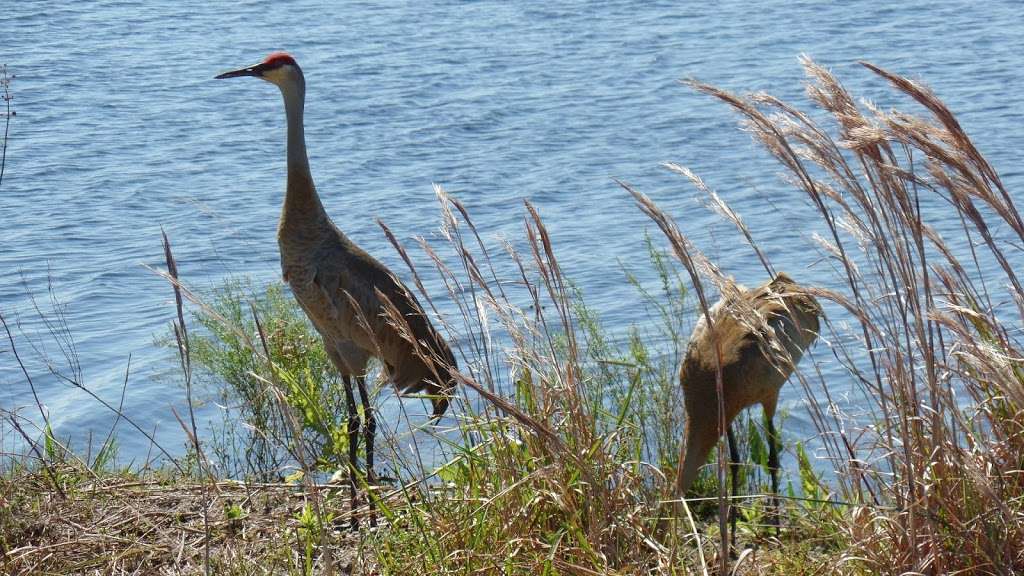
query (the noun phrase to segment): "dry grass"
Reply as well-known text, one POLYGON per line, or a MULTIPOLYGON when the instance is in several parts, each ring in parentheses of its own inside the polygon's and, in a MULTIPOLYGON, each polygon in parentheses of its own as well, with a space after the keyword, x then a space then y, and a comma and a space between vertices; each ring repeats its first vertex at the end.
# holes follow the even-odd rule
POLYGON ((325 562, 332 562, 337 574, 375 574, 374 570, 363 561, 358 537, 343 528, 347 509, 339 497, 337 528, 329 528, 323 543, 318 540, 309 557, 307 547, 309 524, 302 521, 312 499, 302 488, 289 484, 244 484, 236 482, 204 483, 169 477, 153 478, 127 473, 108 473, 97 476, 71 464, 56 466, 67 496, 61 497, 41 474, 23 470, 0 480, 0 572, 13 575, 72 574, 202 574, 208 564, 213 574, 287 574, 326 573, 325 562), (208 526, 204 527, 205 491, 210 491, 208 526))
POLYGON ((925 109, 924 116, 879 110, 864 102, 861 107, 829 72, 805 59, 811 100, 834 117, 839 133, 835 139, 804 115, 769 97, 737 99, 706 86, 697 87, 730 103, 744 115, 752 132, 786 167, 829 224, 831 236, 820 243, 841 264, 848 290, 830 297, 853 313, 859 324, 863 348, 839 350, 846 368, 872 399, 876 433, 857 440, 840 434, 835 422, 825 428, 837 442, 832 446, 843 495, 860 502, 892 505, 898 513, 857 510, 847 527, 854 550, 872 569, 927 572, 1013 573, 1024 566, 1024 477, 1021 473, 1024 373, 1017 334, 1024 323, 1024 293, 1010 259, 1018 258, 1024 227, 1009 192, 945 105, 925 86, 865 63, 866 67, 925 109), (947 205, 957 212, 971 250, 953 249, 930 222, 936 205, 947 205), (854 357, 868 358, 871 369, 854 357))

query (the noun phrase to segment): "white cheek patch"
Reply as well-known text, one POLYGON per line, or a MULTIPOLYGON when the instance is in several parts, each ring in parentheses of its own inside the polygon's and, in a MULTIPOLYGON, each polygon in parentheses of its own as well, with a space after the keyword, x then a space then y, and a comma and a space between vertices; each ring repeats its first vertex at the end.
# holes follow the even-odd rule
POLYGON ((262 74, 262 79, 275 84, 279 84, 285 77, 283 67, 279 67, 267 71, 262 74))

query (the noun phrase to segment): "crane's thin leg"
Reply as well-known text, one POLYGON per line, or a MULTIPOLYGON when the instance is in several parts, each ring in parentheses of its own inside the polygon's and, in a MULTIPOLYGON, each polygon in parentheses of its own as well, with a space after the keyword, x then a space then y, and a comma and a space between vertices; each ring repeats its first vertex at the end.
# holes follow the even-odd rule
POLYGON ((731 483, 729 507, 730 542, 733 552, 736 548, 736 526, 737 520, 736 497, 738 493, 739 456, 738 445, 731 424, 727 428, 728 445, 730 457, 730 467, 731 483))
POLYGON ((771 524, 775 526, 776 537, 780 537, 781 533, 780 527, 779 504, 777 496, 779 491, 779 479, 778 477, 779 471, 778 438, 774 423, 773 418, 768 416, 766 424, 768 434, 769 452, 769 457, 768 464, 771 477, 772 487, 772 493, 771 504, 773 513, 770 519, 771 524))
POLYGON ((359 522, 356 512, 357 504, 357 482, 356 478, 357 462, 357 454, 359 438, 359 417, 353 394, 351 377, 343 374, 342 378, 348 412, 347 431, 349 464, 348 462, 350 493, 351 527, 354 530, 358 530, 359 522))
MULTIPOLYGON (((364 433, 366 450, 366 464, 367 484, 372 487, 376 484, 376 479, 374 469, 374 440, 376 428, 376 423, 371 401, 367 391, 364 376, 357 376, 356 380, 361 398, 363 409, 363 414, 365 421, 364 433)), ((370 523, 371 527, 376 527, 377 523, 375 507, 373 496, 368 490, 367 498, 370 509, 370 523)))

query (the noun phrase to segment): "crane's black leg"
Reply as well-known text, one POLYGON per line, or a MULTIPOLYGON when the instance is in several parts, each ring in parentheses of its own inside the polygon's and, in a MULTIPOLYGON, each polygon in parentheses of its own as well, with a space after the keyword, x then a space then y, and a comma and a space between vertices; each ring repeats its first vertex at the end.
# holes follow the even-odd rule
POLYGON ((739 469, 739 454, 737 442, 732 428, 731 423, 727 429, 728 446, 730 457, 730 469, 731 483, 729 507, 730 539, 731 548, 734 552, 736 548, 736 526, 737 520, 736 497, 738 495, 739 469))
POLYGON ((351 525, 352 530, 358 530, 359 521, 356 514, 357 502, 357 482, 356 478, 357 462, 357 454, 359 438, 359 416, 353 393, 350 375, 343 375, 342 378, 348 412, 347 431, 348 443, 350 499, 351 525))
POLYGON ((766 425, 768 434, 769 452, 769 458, 768 463, 772 486, 772 495, 771 499, 772 515, 769 522, 775 527, 776 537, 780 537, 781 533, 780 527, 779 504, 777 496, 779 491, 779 466, 778 443, 779 441, 772 417, 766 417, 766 425))
MULTIPOLYGON (((364 376, 357 376, 356 380, 361 398, 365 422, 364 432, 366 452, 366 467, 367 481, 368 485, 373 486, 376 481, 374 469, 374 440, 376 428, 376 423, 371 401, 367 391, 364 376)), ((375 507, 373 495, 368 493, 367 499, 370 509, 370 524, 372 528, 377 526, 375 507)))

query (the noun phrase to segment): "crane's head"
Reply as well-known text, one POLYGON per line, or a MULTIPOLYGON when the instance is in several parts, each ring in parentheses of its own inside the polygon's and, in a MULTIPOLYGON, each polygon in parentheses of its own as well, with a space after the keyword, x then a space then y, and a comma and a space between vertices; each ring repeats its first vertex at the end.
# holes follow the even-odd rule
POLYGON ((261 62, 257 64, 217 75, 215 79, 220 79, 244 76, 253 76, 282 87, 292 83, 302 82, 302 72, 294 58, 286 52, 273 52, 261 62))

